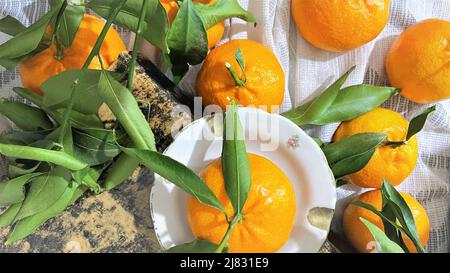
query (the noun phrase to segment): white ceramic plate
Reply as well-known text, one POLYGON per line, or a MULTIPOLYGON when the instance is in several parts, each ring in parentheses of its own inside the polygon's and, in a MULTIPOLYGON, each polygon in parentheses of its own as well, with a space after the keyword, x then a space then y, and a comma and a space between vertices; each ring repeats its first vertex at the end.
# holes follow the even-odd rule
MULTIPOLYGON (((279 252, 317 252, 326 240, 336 201, 336 192, 334 179, 325 157, 318 145, 304 132, 296 125, 282 116, 251 108, 239 108, 239 115, 244 131, 246 141, 247 151, 264 156, 280 167, 289 178, 295 190, 297 211, 294 227, 289 239, 279 252)), ((194 240, 187 218, 187 201, 188 195, 171 183, 156 175, 155 182, 150 198, 151 213, 157 238, 164 249, 194 240)), ((214 160, 221 156, 222 144, 222 115, 200 119, 192 123, 179 133, 175 140, 164 153, 198 172, 214 160)))

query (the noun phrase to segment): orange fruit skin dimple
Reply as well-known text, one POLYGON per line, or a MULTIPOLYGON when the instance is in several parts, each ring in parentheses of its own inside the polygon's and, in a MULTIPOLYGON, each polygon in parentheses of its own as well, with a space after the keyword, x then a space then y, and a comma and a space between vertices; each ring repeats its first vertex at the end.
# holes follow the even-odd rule
POLYGON ((272 51, 263 45, 251 40, 232 40, 215 48, 208 54, 198 75, 196 83, 197 94, 202 97, 204 106, 213 105, 217 105, 224 109, 230 104, 230 99, 241 105, 267 108, 268 113, 276 111, 283 102, 285 89, 285 81, 283 69, 272 51), (238 87, 230 73, 224 64, 229 63, 236 72, 241 80, 245 78, 240 67, 235 59, 235 54, 238 49, 242 50, 245 66, 245 72, 247 76, 247 81, 243 87, 238 87))
MULTIPOLYGON (((81 69, 94 46, 104 26, 104 22, 95 16, 85 14, 73 41, 72 46, 63 50, 63 57, 60 61, 55 58, 56 50, 56 46, 53 44, 48 48, 30 59, 19 64, 19 71, 23 86, 30 89, 43 96, 40 86, 49 78, 69 69, 81 69)), ((100 55, 105 67, 109 66, 118 58, 120 53, 127 50, 119 34, 115 30, 111 28, 105 38, 100 50, 100 55)), ((88 67, 91 69, 101 69, 100 62, 96 56, 88 67)))
MULTIPOLYGON (((207 30, 208 46, 209 49, 213 48, 222 38, 224 34, 225 29, 225 25, 223 21, 218 23, 207 30)), ((160 0, 161 3, 166 11, 168 16, 169 22, 173 22, 179 9, 179 7, 175 0, 160 0)), ((201 3, 206 5, 211 4, 218 0, 193 0, 193 2, 201 3)))
POLYGON ((408 99, 417 103, 427 104, 450 98, 450 21, 435 19, 430 19, 419 22, 408 28, 395 40, 388 53, 386 60, 386 71, 391 84, 395 87, 401 88, 401 95, 408 99))
MULTIPOLYGON (((378 147, 367 165, 361 170, 348 176, 351 182, 361 187, 370 188, 381 188, 383 178, 387 179, 393 186, 397 186, 405 180, 414 169, 418 158, 418 142, 416 136, 409 140, 407 144, 394 148, 390 146, 378 147)), ((399 114, 388 109, 381 108, 377 108, 355 119, 341 123, 333 137, 333 141, 338 141, 358 133, 374 132, 387 134, 390 141, 403 141, 406 136, 408 128, 408 121, 399 114)))
POLYGON ((390 0, 292 0, 291 8, 293 17, 299 32, 305 39, 316 47, 322 49, 335 52, 347 51, 363 45, 375 39, 382 31, 388 22, 390 5, 390 0))
MULTIPOLYGON (((370 242, 374 241, 373 237, 365 225, 360 221, 360 217, 365 219, 374 224, 384 231, 382 219, 371 211, 355 205, 349 204, 344 211, 343 220, 344 233, 351 244, 358 252, 364 253, 373 251, 376 245, 370 242)), ((411 196, 405 193, 400 193, 405 200, 413 215, 414 220, 420 240, 424 247, 427 243, 429 238, 430 226, 428 215, 422 205, 411 196)), ((369 204, 375 207, 376 209, 381 210, 382 202, 381 190, 373 190, 362 194, 355 198, 352 202, 359 201, 369 204)), ((410 239, 403 235, 402 237, 407 247, 410 252, 416 252, 416 248, 410 239)))
MULTIPOLYGON (((296 212, 295 205, 295 194, 292 186, 287 176, 273 163, 264 157, 248 153, 251 175, 251 188, 246 202, 243 209, 244 220, 236 224, 232 230, 228 245, 230 253, 268 253, 275 252, 281 248, 288 239, 292 230, 296 212)), ((193 233, 197 238, 207 240, 214 243, 219 244, 225 234, 228 227, 224 214, 218 210, 202 204, 190 196, 188 203, 188 219, 193 233)), ((232 205, 225 191, 221 160, 219 159, 209 165, 200 175, 220 201, 229 216, 234 214, 232 205)))

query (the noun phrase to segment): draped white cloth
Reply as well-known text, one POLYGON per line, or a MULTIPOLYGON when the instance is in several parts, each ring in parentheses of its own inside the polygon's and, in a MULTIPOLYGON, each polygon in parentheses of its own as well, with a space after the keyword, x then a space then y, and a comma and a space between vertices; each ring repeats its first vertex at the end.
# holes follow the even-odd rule
MULTIPOLYGON (((356 71, 351 75, 347 84, 365 83, 379 85, 388 85, 384 65, 386 52, 397 35, 410 25, 427 18, 440 18, 450 20, 450 0, 392 0, 389 24, 378 38, 363 47, 344 53, 330 53, 313 47, 298 34, 290 13, 290 0, 239 0, 242 6, 249 9, 256 16, 258 24, 256 28, 251 24, 247 24, 237 18, 227 22, 225 40, 237 38, 249 38, 265 44, 274 51, 283 67, 286 77, 286 94, 282 111, 301 104, 336 79, 353 65, 357 65, 356 71)), ((427 247, 429 252, 450 252, 449 238, 450 202, 450 100, 438 104, 437 110, 430 119, 425 128, 418 136, 420 148, 418 162, 413 174, 398 188, 402 191, 410 193, 424 206, 429 215, 431 226, 430 240, 427 247)), ((46 0, 0 0, 0 18, 9 14, 27 24, 34 22, 46 9, 46 0)), ((363 190, 355 186, 347 185, 337 190, 339 200, 332 228, 341 233, 341 216, 343 208, 355 196, 363 190)), ((388 101, 384 106, 399 112, 408 118, 423 107, 398 96, 388 101)), ((17 73, 5 71, 0 67, 0 96, 5 97, 14 96, 10 88, 21 85, 17 73)), ((330 140, 337 124, 327 126, 306 128, 309 134, 330 140)), ((194 67, 182 84, 183 89, 194 93, 194 82, 198 67, 194 67)), ((0 34, 0 43, 6 40, 8 36, 0 34)), ((0 120, 3 128, 8 124, 5 120, 0 120)))

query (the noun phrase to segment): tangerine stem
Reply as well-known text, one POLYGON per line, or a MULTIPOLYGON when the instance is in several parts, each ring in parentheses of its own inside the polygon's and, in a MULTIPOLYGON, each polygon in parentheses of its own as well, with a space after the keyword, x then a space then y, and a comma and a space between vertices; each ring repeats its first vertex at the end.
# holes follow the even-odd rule
POLYGON ((225 66, 228 70, 233 78, 237 86, 242 87, 244 86, 244 81, 241 80, 238 76, 236 72, 232 67, 230 63, 226 62, 225 65, 225 66))
POLYGON ((137 60, 137 56, 139 44, 139 42, 142 32, 142 26, 146 15, 147 7, 147 0, 143 0, 143 4, 141 13, 139 18, 138 25, 136 30, 136 34, 133 48, 131 61, 130 64, 130 70, 129 72, 127 86, 130 91, 132 90, 132 86, 134 78, 136 62, 137 60))
POLYGON ((387 146, 391 146, 392 148, 396 148, 403 145, 407 144, 407 141, 388 141, 383 145, 387 146))
POLYGON ((54 57, 58 60, 61 60, 63 57, 63 49, 62 45, 58 32, 59 29, 62 16, 64 13, 68 5, 67 1, 64 1, 58 13, 57 18, 55 22, 55 27, 52 35, 53 35, 55 46, 56 44, 56 52, 54 57))
POLYGON ((215 253, 222 253, 228 243, 231 233, 232 230, 235 225, 236 224, 243 218, 239 216, 241 215, 239 214, 235 216, 234 215, 233 219, 229 225, 225 234, 221 242, 218 247, 215 251, 215 253))
POLYGON ((127 1, 128 0, 122 0, 120 4, 113 9, 111 13, 108 17, 104 27, 103 28, 94 46, 87 59, 82 68, 83 69, 87 69, 95 56, 100 52, 100 49, 107 34, 113 22, 127 1))

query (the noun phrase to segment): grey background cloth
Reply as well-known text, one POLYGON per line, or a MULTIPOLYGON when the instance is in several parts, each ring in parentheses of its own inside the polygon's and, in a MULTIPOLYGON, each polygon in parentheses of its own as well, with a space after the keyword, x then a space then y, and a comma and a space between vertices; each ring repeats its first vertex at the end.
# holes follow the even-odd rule
MULTIPOLYGON (((357 69, 349 79, 348 84, 363 83, 379 85, 387 85, 384 61, 386 53, 395 38, 407 27, 426 18, 439 18, 450 20, 450 0, 391 0, 391 15, 388 25, 380 36, 363 47, 344 53, 330 53, 313 47, 298 34, 290 14, 290 0, 238 0, 242 5, 254 13, 259 24, 255 27, 245 24, 239 19, 228 20, 224 41, 236 38, 248 38, 261 42, 273 50, 282 64, 286 77, 286 95, 282 110, 289 109, 306 101, 353 65, 357 65, 357 69)), ((426 249, 431 252, 450 252, 449 236, 450 204, 450 100, 437 104, 437 110, 430 119, 423 132, 418 135, 420 148, 418 163, 413 173, 398 189, 410 193, 424 206, 429 215, 431 226, 430 240, 426 249)), ((0 0, 0 18, 9 14, 27 25, 37 19, 46 9, 46 0, 0 0)), ((333 224, 333 229, 342 235, 341 212, 351 199, 364 190, 352 185, 348 185, 338 189, 338 199, 337 210, 333 224)), ((424 106, 415 104, 399 96, 388 101, 384 106, 399 112, 408 118, 424 106)), ((21 85, 16 71, 11 73, 0 68, 0 96, 5 97, 13 97, 12 87, 21 85)), ((329 141, 338 124, 333 124, 327 126, 307 128, 307 133, 329 141)), ((194 80, 199 67, 194 67, 181 85, 186 91, 194 92, 194 80)), ((0 132, 8 129, 9 122, 0 117, 0 132)), ((0 33, 0 44, 9 38, 0 33)), ((126 32, 122 32, 127 43, 129 38, 126 32)))

